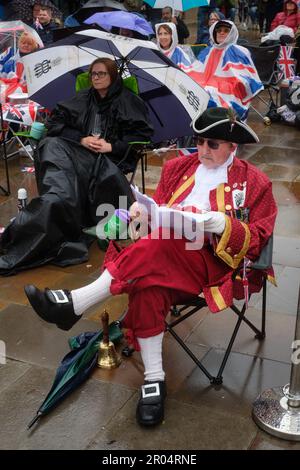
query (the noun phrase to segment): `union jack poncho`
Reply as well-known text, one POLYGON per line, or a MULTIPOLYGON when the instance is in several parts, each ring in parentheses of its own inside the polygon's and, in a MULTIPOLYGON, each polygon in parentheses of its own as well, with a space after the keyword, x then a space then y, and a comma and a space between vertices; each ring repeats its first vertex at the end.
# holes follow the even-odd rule
POLYGON ((158 48, 174 63, 181 69, 187 73, 190 73, 193 69, 193 63, 196 59, 192 51, 189 47, 190 53, 189 55, 188 51, 188 46, 184 46, 182 47, 178 45, 178 37, 175 23, 159 23, 155 25, 157 41, 158 48), (172 32, 171 39, 171 43, 167 49, 162 48, 159 41, 158 34, 159 29, 162 25, 166 25, 170 28, 172 32))
POLYGON ((200 52, 197 61, 193 63, 193 69, 187 73, 203 87, 209 92, 210 96, 208 107, 221 106, 226 108, 231 107, 235 110, 241 119, 245 120, 247 116, 249 106, 254 96, 262 90, 263 86, 259 77, 257 71, 251 58, 250 53, 247 49, 236 44, 238 33, 236 26, 230 21, 225 20, 232 26, 229 34, 223 43, 219 44, 215 42, 213 33, 216 23, 211 26, 210 31, 212 46, 209 46, 200 52))

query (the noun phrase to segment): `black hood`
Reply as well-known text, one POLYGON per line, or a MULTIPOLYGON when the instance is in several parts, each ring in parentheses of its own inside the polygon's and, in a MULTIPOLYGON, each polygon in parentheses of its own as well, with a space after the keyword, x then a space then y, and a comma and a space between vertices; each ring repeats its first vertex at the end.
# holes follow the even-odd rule
POLYGON ((111 84, 108 90, 108 92, 106 96, 102 98, 101 97, 97 91, 93 88, 92 87, 92 92, 94 99, 95 99, 100 112, 102 113, 106 111, 106 110, 110 108, 111 104, 114 100, 122 91, 124 85, 122 80, 119 75, 116 80, 111 84))

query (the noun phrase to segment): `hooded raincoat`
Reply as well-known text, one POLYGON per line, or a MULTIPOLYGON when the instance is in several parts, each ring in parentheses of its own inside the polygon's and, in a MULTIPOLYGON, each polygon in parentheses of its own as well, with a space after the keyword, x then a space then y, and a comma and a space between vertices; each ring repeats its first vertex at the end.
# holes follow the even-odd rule
POLYGON ((198 57, 198 61, 193 64, 193 69, 189 73, 190 76, 209 92, 210 96, 208 107, 220 106, 225 108, 232 107, 243 121, 247 118, 248 109, 253 98, 257 94, 264 88, 259 77, 249 51, 244 47, 237 45, 238 35, 238 31, 233 21, 225 20, 231 27, 229 34, 223 43, 219 44, 216 42, 214 31, 218 22, 213 24, 210 28, 210 35, 211 45, 201 51, 198 57))
POLYGON ((191 49, 189 54, 188 52, 188 48, 184 47, 184 48, 178 45, 178 36, 176 26, 174 23, 167 22, 169 23, 159 23, 155 25, 155 29, 157 41, 157 45, 160 51, 165 55, 180 68, 187 73, 192 69, 192 63, 196 60, 191 49), (160 27, 165 25, 169 27, 172 31, 172 41, 170 47, 167 49, 163 49, 160 44, 158 37, 158 31, 160 27))

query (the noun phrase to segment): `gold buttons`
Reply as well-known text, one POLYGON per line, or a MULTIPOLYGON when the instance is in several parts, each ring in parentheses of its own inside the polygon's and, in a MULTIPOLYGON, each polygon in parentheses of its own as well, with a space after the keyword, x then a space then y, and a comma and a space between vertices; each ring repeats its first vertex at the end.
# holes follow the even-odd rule
POLYGON ((225 251, 230 254, 231 252, 232 254, 232 248, 231 247, 227 247, 225 251))
POLYGON ((186 181, 188 177, 186 176, 188 175, 184 175, 183 178, 184 181, 186 181))
POLYGON ((233 207, 229 204, 228 203, 225 207, 225 210, 230 211, 232 208, 233 207))
POLYGON ((230 192, 231 190, 232 189, 228 186, 227 186, 224 188, 225 192, 230 192))
POLYGON ((236 254, 232 257, 237 258, 240 256, 236 254))

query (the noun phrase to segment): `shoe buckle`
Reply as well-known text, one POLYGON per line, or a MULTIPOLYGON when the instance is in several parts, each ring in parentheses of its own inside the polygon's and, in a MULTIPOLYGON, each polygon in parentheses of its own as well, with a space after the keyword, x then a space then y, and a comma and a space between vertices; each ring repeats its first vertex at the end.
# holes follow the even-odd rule
POLYGON ((147 398, 156 396, 160 396, 160 389, 158 381, 157 383, 146 384, 142 386, 142 398, 147 398))
POLYGON ((51 290, 51 292, 54 298, 55 298, 55 302, 59 304, 60 303, 68 303, 69 301, 69 299, 66 294, 63 290, 51 290))

